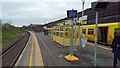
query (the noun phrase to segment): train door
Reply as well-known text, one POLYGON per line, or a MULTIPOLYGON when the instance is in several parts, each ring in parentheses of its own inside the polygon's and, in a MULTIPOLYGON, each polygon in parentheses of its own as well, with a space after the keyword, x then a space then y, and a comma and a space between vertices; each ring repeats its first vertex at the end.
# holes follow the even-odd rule
POLYGON ((108 27, 98 27, 98 42, 103 43, 107 43, 107 37, 108 31, 108 27))

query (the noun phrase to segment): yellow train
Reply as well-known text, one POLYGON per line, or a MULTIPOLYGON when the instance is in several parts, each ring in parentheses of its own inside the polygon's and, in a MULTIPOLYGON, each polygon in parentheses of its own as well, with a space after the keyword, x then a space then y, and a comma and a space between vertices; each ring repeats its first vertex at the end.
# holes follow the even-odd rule
MULTIPOLYGON (((99 43, 101 43, 111 45, 114 37, 115 33, 116 30, 120 29, 120 23, 119 25, 120 22, 117 22, 113 23, 108 23, 102 24, 98 24, 98 37, 97 38, 99 43)), ((56 27, 52 28, 51 33, 52 31, 51 35, 52 34, 51 36, 53 40, 62 45, 63 45, 63 42, 65 46, 69 46, 70 44, 70 37, 71 27, 70 26, 66 26, 65 28, 65 32, 63 26, 59 27, 56 27), (65 38, 63 41, 63 36, 65 38)), ((95 41, 95 30, 96 32, 95 24, 93 25, 85 25, 82 27, 80 27, 80 29, 83 28, 82 33, 84 33, 85 37, 90 41, 95 41)), ((77 46, 78 44, 78 27, 77 25, 75 31, 74 35, 75 37, 74 38, 77 46)))

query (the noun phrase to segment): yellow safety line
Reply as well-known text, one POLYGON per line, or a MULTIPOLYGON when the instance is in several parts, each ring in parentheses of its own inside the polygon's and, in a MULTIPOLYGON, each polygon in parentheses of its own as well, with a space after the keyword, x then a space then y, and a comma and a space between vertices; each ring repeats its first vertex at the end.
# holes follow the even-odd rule
POLYGON ((31 35, 32 39, 32 48, 30 56, 29 67, 30 68, 32 68, 32 60, 33 56, 32 58, 33 52, 33 48, 34 42, 33 35, 31 33, 32 37, 31 35))
MULTIPOLYGON (((97 47, 107 50, 111 51, 112 49, 102 46, 98 45, 100 46, 97 46, 97 47)), ((90 43, 88 43, 89 45, 94 46, 94 44, 90 43)))

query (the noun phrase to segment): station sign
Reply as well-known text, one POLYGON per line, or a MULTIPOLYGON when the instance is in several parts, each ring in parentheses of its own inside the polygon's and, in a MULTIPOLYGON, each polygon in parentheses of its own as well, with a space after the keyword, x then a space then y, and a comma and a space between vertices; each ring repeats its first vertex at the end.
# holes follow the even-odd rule
POLYGON ((79 22, 82 24, 87 24, 87 20, 86 22, 88 16, 86 15, 84 16, 79 18, 79 22), (82 21, 82 22, 81 23, 81 21, 82 21))
POLYGON ((87 20, 87 17, 89 16, 86 15, 81 17, 78 19, 81 21, 87 20))
POLYGON ((70 18, 76 18, 77 16, 77 10, 67 10, 67 17, 70 18))
POLYGON ((80 20, 76 21, 76 23, 85 24, 87 24, 87 21, 83 20, 84 21, 78 21, 80 20))

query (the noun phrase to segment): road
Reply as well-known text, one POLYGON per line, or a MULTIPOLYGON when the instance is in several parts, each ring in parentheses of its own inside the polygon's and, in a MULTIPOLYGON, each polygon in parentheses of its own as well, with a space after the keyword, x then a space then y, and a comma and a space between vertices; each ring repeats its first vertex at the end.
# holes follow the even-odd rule
MULTIPOLYGON (((36 36, 38 40, 39 46, 40 46, 43 60, 44 66, 93 66, 94 51, 94 47, 90 45, 88 45, 84 48, 83 49, 81 52, 79 50, 75 51, 74 52, 75 55, 80 58, 80 60, 76 62, 69 62, 62 57, 68 54, 69 54, 69 47, 61 48, 59 44, 52 40, 49 35, 45 35, 42 33, 35 33, 36 36)), ((113 56, 111 50, 105 49, 106 48, 97 47, 97 66, 102 67, 108 66, 112 66, 113 58, 113 56)))

